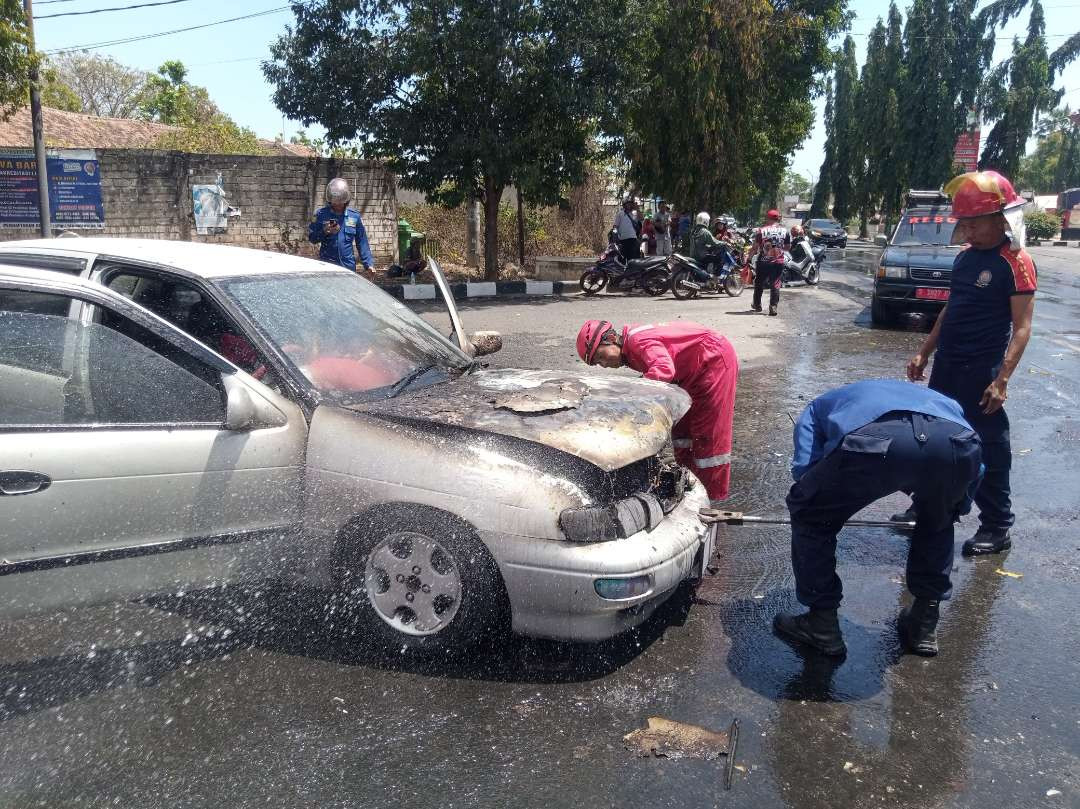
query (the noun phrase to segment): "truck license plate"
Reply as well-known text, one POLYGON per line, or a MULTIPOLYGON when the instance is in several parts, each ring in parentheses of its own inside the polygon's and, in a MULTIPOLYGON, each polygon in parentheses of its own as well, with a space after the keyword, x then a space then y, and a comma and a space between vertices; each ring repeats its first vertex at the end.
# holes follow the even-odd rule
POLYGON ((948 300, 950 289, 932 288, 916 288, 916 298, 928 300, 948 300))

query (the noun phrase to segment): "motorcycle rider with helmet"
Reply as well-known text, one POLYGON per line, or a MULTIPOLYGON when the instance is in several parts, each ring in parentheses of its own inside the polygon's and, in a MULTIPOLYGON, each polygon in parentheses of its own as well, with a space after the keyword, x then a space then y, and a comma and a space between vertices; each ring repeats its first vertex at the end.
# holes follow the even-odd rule
POLYGON ((711 218, 709 212, 703 211, 696 216, 692 237, 692 258, 704 267, 715 258, 717 248, 722 247, 724 243, 716 238, 710 231, 711 218))

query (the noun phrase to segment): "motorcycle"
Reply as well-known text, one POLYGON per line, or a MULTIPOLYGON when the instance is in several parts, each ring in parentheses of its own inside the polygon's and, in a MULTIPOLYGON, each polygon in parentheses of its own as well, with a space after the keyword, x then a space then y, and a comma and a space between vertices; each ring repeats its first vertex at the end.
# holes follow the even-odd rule
POLYGON ((651 256, 627 261, 619 250, 617 242, 612 240, 593 266, 582 273, 579 282, 580 289, 587 295, 595 295, 607 288, 617 291, 630 292, 636 289, 641 289, 651 296, 662 296, 669 287, 671 274, 668 256, 651 256))
POLYGON ((816 286, 820 281, 820 269, 825 260, 826 254, 826 247, 818 245, 813 245, 805 235, 794 242, 782 275, 782 282, 785 287, 796 280, 800 280, 811 286, 816 286))
POLYGON ((704 265, 690 257, 677 253, 673 255, 673 265, 670 284, 673 295, 680 300, 692 299, 700 293, 723 292, 732 297, 740 296, 744 288, 742 268, 735 258, 730 248, 724 246, 710 252, 705 259, 704 265))

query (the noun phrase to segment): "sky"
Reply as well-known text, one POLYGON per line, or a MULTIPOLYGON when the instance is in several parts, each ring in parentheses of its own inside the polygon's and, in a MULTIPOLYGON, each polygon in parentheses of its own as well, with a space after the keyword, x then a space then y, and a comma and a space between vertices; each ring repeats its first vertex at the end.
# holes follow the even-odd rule
MULTIPOLYGON (((153 72, 165 60, 180 59, 189 69, 189 82, 207 87, 212 100, 238 123, 253 129, 260 137, 271 139, 284 134, 286 141, 301 128, 298 122, 285 120, 272 102, 272 90, 263 77, 259 62, 268 57, 270 45, 293 18, 283 0, 177 0, 162 6, 46 19, 48 15, 131 5, 162 0, 33 0, 38 51, 68 49, 205 24, 250 14, 260 16, 155 38, 92 49, 127 65, 153 72)), ((1080 0, 1044 0, 1048 46, 1051 51, 1077 30, 1080 0)), ((815 127, 805 143, 792 157, 790 168, 815 180, 823 157, 824 135, 822 123, 824 99, 818 99, 815 127)), ((849 5, 855 16, 851 26, 861 69, 868 33, 879 15, 887 13, 887 3, 882 0, 852 0, 849 5)), ((1058 78, 1057 86, 1067 90, 1063 102, 1080 108, 1080 60, 1075 61, 1058 78)), ((1026 33, 1027 10, 1000 31, 995 61, 1009 57, 1012 36, 1026 33)), ((311 127, 308 134, 320 134, 319 127, 311 127)))

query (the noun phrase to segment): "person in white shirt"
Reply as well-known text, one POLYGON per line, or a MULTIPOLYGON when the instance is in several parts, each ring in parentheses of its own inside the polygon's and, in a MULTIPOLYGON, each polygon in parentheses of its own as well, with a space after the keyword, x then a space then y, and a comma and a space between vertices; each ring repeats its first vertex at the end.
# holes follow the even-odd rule
POLYGON ((627 199, 623 204, 622 210, 617 213, 615 220, 614 227, 620 250, 624 258, 628 261, 640 257, 640 226, 632 216, 635 205, 633 199, 627 199))

